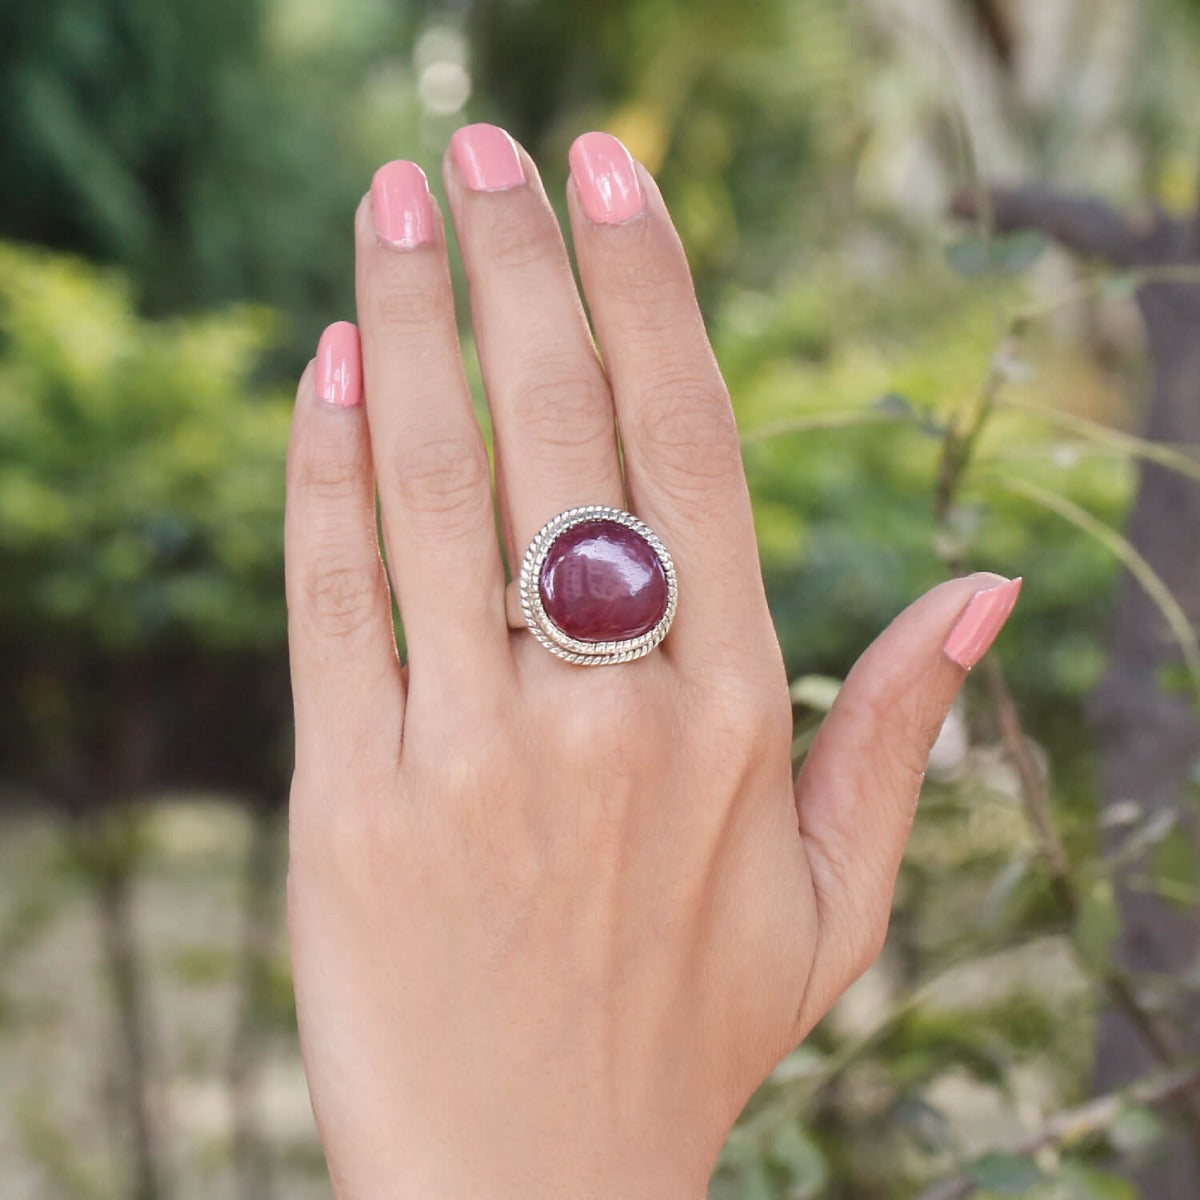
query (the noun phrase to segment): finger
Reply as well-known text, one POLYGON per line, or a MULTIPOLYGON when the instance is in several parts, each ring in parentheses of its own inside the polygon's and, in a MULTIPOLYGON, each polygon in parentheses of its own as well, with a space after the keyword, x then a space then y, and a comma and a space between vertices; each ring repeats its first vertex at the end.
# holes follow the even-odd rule
POLYGON ((1012 611, 1022 582, 988 574, 978 574, 941 584, 907 608, 865 652, 847 678, 808 755, 795 788, 801 835, 811 868, 818 910, 819 937, 806 1007, 818 1015, 876 958, 886 933, 896 877, 914 815, 930 751, 969 668, 985 653, 1012 611))
POLYGON ((509 562, 516 562, 538 529, 563 509, 590 504, 625 506, 611 395, 590 334, 559 227, 532 162, 504 131, 490 125, 471 125, 455 132, 444 164, 447 192, 469 287, 473 327, 491 415, 500 477, 514 542, 508 545, 509 562))
POLYGON ((496 536, 488 460, 463 371, 441 222, 422 171, 410 162, 392 162, 379 169, 357 216, 357 297, 362 335, 366 402, 382 512, 385 548, 404 629, 412 685, 443 683, 451 691, 507 662, 502 573, 496 536))
POLYGON ((359 337, 355 326, 341 321, 323 333, 315 361, 303 374, 298 390, 289 445, 285 535, 286 590, 298 768, 307 752, 327 765, 363 754, 393 753, 399 742, 403 703, 403 689, 392 629, 390 598, 376 536, 374 484, 362 391, 359 337), (370 731, 364 729, 363 712, 372 714, 370 731))
POLYGON ((606 134, 590 133, 578 138, 571 150, 570 213, 581 277, 614 396, 631 507, 660 533, 676 561, 681 607, 668 644, 685 654, 702 647, 710 658, 724 644, 743 651, 740 635, 749 630, 770 633, 749 500, 730 400, 706 335, 684 252, 653 180, 636 165, 620 143, 606 134))

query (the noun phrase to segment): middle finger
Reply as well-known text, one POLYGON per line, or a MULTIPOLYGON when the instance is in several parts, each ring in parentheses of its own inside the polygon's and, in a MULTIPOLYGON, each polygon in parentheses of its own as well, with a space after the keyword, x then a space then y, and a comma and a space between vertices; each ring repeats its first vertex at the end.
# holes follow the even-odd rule
POLYGON ((445 164, 447 192, 469 288, 473 327, 494 430, 499 485, 509 560, 514 569, 531 538, 544 523, 566 508, 594 504, 625 507, 611 394, 595 349, 558 224, 532 161, 503 130, 489 124, 459 128, 451 141, 445 164))

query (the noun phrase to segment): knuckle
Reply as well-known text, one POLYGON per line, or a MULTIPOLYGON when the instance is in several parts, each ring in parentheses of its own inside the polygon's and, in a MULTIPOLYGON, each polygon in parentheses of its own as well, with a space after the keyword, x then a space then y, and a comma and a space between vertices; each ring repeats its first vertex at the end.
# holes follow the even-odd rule
POLYGON ((487 458, 480 439, 463 436, 447 436, 413 445, 403 444, 392 455, 392 483, 406 511, 412 516, 432 518, 451 526, 490 507, 490 473, 487 458))
POLYGON ((551 252, 552 243, 543 229, 523 215, 512 211, 506 205, 483 222, 483 227, 480 231, 480 242, 487 247, 487 260, 492 267, 504 272, 524 270, 545 260, 551 252))
POLYGON ((489 736, 471 738, 464 728, 459 737, 437 742, 422 767, 430 783, 454 810, 470 814, 481 796, 489 794, 489 781, 502 777, 506 760, 498 747, 493 748, 493 739, 489 736), (461 747, 469 743, 469 750, 465 753, 461 747))
POLYGON ((591 705, 567 705, 555 717, 556 737, 566 762, 588 764, 610 776, 617 774, 616 764, 629 766, 646 760, 655 747, 661 747, 668 732, 664 727, 661 710, 649 695, 637 690, 608 690, 601 692, 597 689, 591 705))
POLYGON ((373 562, 357 564, 328 564, 314 571, 306 580, 303 592, 303 616, 308 625, 323 636, 351 637, 370 620, 384 601, 384 583, 379 565, 373 562))
POLYGON ((790 745, 793 729, 791 710, 785 693, 767 693, 760 689, 753 690, 745 689, 731 702, 724 705, 721 711, 722 728, 733 732, 723 735, 736 740, 736 744, 746 747, 754 760, 758 761, 763 753, 774 754, 790 745))
POLYGON ((391 332, 422 331, 446 321, 448 312, 447 298, 441 288, 434 288, 417 279, 403 278, 391 278, 376 285, 372 306, 379 319, 391 332))
POLYGON ((319 501, 337 501, 355 494, 363 486, 364 476, 362 463, 358 459, 324 452, 315 447, 299 455, 293 467, 293 486, 319 501))
POLYGON ((640 244, 628 245, 626 252, 612 257, 607 265, 611 283, 625 301, 648 310, 651 316, 662 320, 681 300, 693 304, 695 294, 686 262, 682 260, 682 252, 678 256, 651 242, 651 228, 647 222, 636 231, 631 226, 629 231, 639 238, 640 244))
POLYGON ((668 373, 646 381, 639 401, 635 432, 636 439, 657 477, 669 486, 691 493, 705 493, 714 481, 725 478, 741 464, 731 410, 723 388, 685 375, 668 373))
POLYGON ((322 822, 320 852, 332 872, 342 885, 362 889, 369 893, 375 892, 380 880, 394 879, 405 874, 404 838, 400 836, 394 822, 386 818, 381 805, 371 800, 361 804, 332 804, 322 822))
POLYGON ((857 711, 851 715, 855 725, 872 732, 870 743, 872 750, 863 760, 863 778, 859 789, 864 793, 894 798, 892 802, 915 801, 922 787, 928 764, 929 751, 941 725, 925 721, 915 731, 906 720, 902 705, 897 704, 895 692, 889 687, 868 690, 857 700, 846 699, 857 711))
POLYGON ((534 445, 554 450, 578 450, 580 461, 592 461, 595 451, 607 448, 614 441, 612 405, 606 389, 596 378, 580 378, 580 372, 552 364, 534 374, 533 378, 513 400, 513 410, 515 421, 534 445))
POLYGON ((325 761, 302 772, 299 766, 293 779, 288 814, 291 876, 308 881, 319 880, 342 888, 348 882, 363 882, 378 865, 386 868, 386 875, 394 875, 399 850, 406 844, 406 838, 395 836, 395 809, 379 803, 377 797, 393 795, 394 783, 390 767, 381 771, 376 765, 365 770, 359 763, 358 792, 354 803, 330 804, 327 799, 345 785, 334 761, 325 761))
POLYGON ((837 946, 840 960, 840 983, 843 988, 857 978, 878 958, 885 945, 890 922, 893 879, 880 879, 872 887, 855 861, 853 847, 845 844, 827 844, 822 845, 823 871, 823 913, 830 945, 837 946))

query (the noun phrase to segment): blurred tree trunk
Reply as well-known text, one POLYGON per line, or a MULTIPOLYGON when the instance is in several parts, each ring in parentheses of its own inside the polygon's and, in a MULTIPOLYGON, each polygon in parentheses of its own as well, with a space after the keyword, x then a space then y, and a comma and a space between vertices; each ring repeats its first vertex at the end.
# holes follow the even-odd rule
POLYGON ((285 806, 291 755, 290 704, 285 657, 275 648, 247 655, 223 655, 212 650, 98 656, 67 645, 52 655, 36 644, 19 658, 10 649, 1 665, 21 701, 0 718, 0 756, 7 780, 22 785, 40 806, 51 805, 70 817, 72 854, 96 901, 103 964, 113 1005, 114 1033, 107 1047, 115 1106, 113 1127, 130 1200, 168 1200, 179 1188, 171 1115, 166 1109, 168 1070, 159 1051, 148 965, 136 935, 134 891, 144 845, 140 806, 167 791, 238 797, 250 806, 256 821, 246 867, 240 1010, 228 1073, 235 1122, 233 1153, 238 1196, 251 1200, 271 1200, 271 1148, 258 1103, 270 980, 269 948, 277 917, 279 817, 285 806), (27 723, 22 713, 40 711, 58 718, 27 723))
MULTIPOLYGON (((1193 689, 1172 687, 1165 680, 1181 663, 1181 654, 1159 609, 1133 577, 1125 573, 1118 593, 1108 668, 1091 701, 1090 716, 1100 746, 1104 844, 1114 861, 1121 925, 1114 964, 1174 1033, 1180 1055, 1200 1053, 1200 995, 1171 985, 1200 955, 1200 911, 1184 912, 1147 888, 1149 851, 1125 857, 1126 840, 1150 821, 1176 818, 1194 844, 1197 834, 1186 798, 1200 752, 1200 728, 1193 689)), ((997 231, 1038 230, 1074 254, 1137 274, 1136 298, 1146 335, 1154 382, 1140 433, 1148 440, 1200 448, 1200 211, 1182 220, 1156 210, 1129 220, 1094 198, 1029 187, 989 192, 986 206, 974 195, 961 195, 954 205, 959 216, 988 219, 997 231)), ((1127 537, 1167 585, 1195 626, 1200 626, 1200 484, 1156 462, 1143 462, 1127 537)), ((1095 1062, 1096 1087, 1110 1091, 1148 1072, 1159 1058, 1125 1016, 1109 1007, 1101 1019, 1095 1062)), ((1200 1174, 1200 1153, 1180 1136, 1153 1162, 1135 1173, 1144 1200, 1195 1200, 1200 1174)))
POLYGON ((240 1009, 232 1043, 228 1076, 234 1119, 234 1165, 239 1200, 272 1200, 275 1194, 270 1139, 264 1125, 259 1091, 269 1025, 265 1015, 270 1001, 270 955, 276 933, 280 887, 279 852, 284 840, 280 826, 278 805, 262 798, 251 804, 253 827, 245 868, 242 903, 243 922, 239 977, 240 1009))

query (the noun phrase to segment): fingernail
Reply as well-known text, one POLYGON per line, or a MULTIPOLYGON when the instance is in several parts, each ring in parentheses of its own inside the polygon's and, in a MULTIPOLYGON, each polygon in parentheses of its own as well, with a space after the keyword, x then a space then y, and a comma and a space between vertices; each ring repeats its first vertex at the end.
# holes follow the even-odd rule
POLYGON ((517 187, 525 183, 525 175, 516 144, 507 132, 494 125, 480 123, 462 127, 455 132, 450 141, 450 150, 453 161, 465 185, 473 191, 499 191, 517 187))
POLYGON ((348 322, 337 322, 327 327, 322 334, 317 350, 315 369, 315 385, 318 396, 326 402, 341 407, 354 407, 362 401, 362 372, 359 334, 356 326, 348 322))
POLYGON ((953 661, 968 670, 979 662, 993 643, 1012 611, 1022 586, 1023 580, 1019 577, 996 586, 977 592, 964 609, 943 645, 943 653, 953 661))
POLYGON ((433 241, 434 229, 432 202, 425 173, 414 163, 401 160, 387 163, 377 170, 371 183, 371 199, 376 232, 381 241, 395 248, 408 249, 433 241))
POLYGON ((633 159, 620 141, 611 135, 600 132, 589 132, 576 139, 569 152, 570 167, 584 212, 593 222, 604 224, 620 224, 644 211, 644 199, 633 159))

